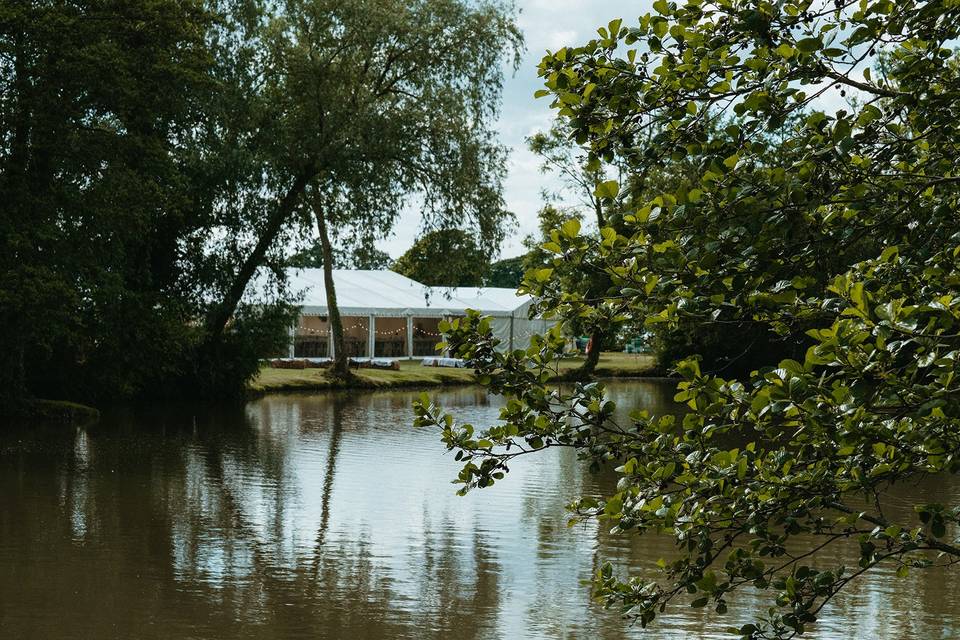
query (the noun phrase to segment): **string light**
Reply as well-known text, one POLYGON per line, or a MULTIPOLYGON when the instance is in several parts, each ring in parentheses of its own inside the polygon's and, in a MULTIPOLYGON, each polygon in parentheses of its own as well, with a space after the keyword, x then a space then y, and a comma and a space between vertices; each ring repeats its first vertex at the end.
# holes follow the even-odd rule
MULTIPOLYGON (((409 354, 408 349, 412 346, 414 356, 436 355, 434 346, 445 338, 445 334, 439 330, 433 331, 426 329, 420 319, 415 319, 414 327, 410 327, 408 318, 402 318, 403 325, 395 329, 387 329, 370 325, 366 319, 360 318, 357 322, 343 325, 348 350, 355 353, 358 345, 365 347, 360 350, 366 352, 371 333, 375 340, 374 357, 402 357, 409 354), (357 336, 355 332, 363 332, 363 336, 357 336)), ((301 316, 300 322, 295 329, 293 339, 299 354, 301 347, 310 352, 317 350, 326 354, 324 347, 332 334, 332 328, 327 318, 322 316, 301 316), (316 328, 300 324, 310 318, 319 318, 323 328, 316 328)), ((433 328, 440 322, 440 318, 426 318, 428 327, 433 328)), ((369 357, 360 353, 352 357, 369 357)))
MULTIPOLYGON (((331 332, 329 329, 315 329, 299 325, 296 330, 296 334, 301 335, 306 334, 320 336, 329 336, 331 332)), ((418 328, 414 328, 414 338, 424 337, 441 338, 445 335, 441 332, 433 332, 418 328)), ((406 333, 406 328, 402 327, 395 330, 375 330, 374 335, 386 337, 402 335, 406 333)), ((357 323, 352 325, 344 325, 343 330, 347 332, 359 329, 367 332, 368 328, 366 324, 357 323)))
POLYGON ((300 335, 306 333, 306 334, 315 335, 326 336, 330 335, 329 331, 308 328, 306 327, 297 327, 297 334, 300 335))

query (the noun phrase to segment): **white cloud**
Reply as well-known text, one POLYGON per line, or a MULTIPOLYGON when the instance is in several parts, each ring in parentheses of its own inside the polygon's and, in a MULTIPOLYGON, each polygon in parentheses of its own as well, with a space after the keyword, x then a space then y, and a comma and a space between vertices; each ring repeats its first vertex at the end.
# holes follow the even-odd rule
POLYGON ((561 31, 554 31, 548 34, 547 39, 548 40, 547 49, 551 51, 555 51, 567 46, 575 46, 577 42, 577 32, 574 30, 563 30, 561 31))

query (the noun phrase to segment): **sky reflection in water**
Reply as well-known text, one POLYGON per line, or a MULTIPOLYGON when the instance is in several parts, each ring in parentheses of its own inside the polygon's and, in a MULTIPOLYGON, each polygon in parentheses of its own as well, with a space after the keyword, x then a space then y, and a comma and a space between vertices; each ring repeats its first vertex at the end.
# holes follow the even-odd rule
MULTIPOLYGON (((738 625, 767 602, 747 593, 722 617, 677 606, 646 632, 591 604, 585 582, 604 558, 637 572, 651 571, 657 559, 672 553, 668 538, 613 536, 592 524, 567 528, 563 505, 577 496, 614 483, 612 474, 591 475, 571 452, 552 450, 514 466, 506 481, 458 499, 450 482, 459 467, 434 433, 411 428, 413 392, 268 397, 251 403, 243 410, 167 408, 157 412, 113 415, 89 430, 21 426, 0 432, 0 637, 7 638, 543 638, 722 638, 724 626, 738 625)), ((960 633, 957 572, 915 572, 901 580, 887 570, 860 580, 827 611, 813 638, 950 638, 960 633)), ((475 424, 495 420, 500 402, 480 389, 464 388, 438 393, 441 402, 475 424)), ((619 382, 608 387, 619 406, 668 411, 671 386, 653 382, 619 382)), ((908 511, 907 495, 922 494, 927 500, 957 503, 960 485, 951 478, 904 488, 890 499, 908 511)))

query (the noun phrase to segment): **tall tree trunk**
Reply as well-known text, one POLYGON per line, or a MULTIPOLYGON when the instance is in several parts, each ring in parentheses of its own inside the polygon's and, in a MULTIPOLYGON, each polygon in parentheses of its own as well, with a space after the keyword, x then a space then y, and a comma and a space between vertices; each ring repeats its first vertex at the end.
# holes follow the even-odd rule
POLYGON ((337 303, 335 287, 333 276, 333 253, 324 213, 318 203, 315 202, 313 207, 321 243, 325 290, 329 321, 331 329, 335 354, 332 371, 333 375, 345 378, 350 376, 349 359, 345 347, 342 321, 337 303))
POLYGON ((223 299, 208 315, 206 325, 208 346, 219 342, 227 324, 234 313, 251 278, 262 263, 267 252, 282 228, 296 209, 307 184, 315 176, 315 171, 311 168, 300 173, 274 209, 252 252, 242 264, 223 299))
MULTIPOLYGON (((575 371, 575 377, 580 378, 587 378, 592 376, 598 363, 602 347, 605 341, 605 332, 598 327, 594 327, 591 332, 590 343, 592 347, 584 363, 575 371)), ((605 226, 605 217, 603 214, 602 204, 599 198, 592 198, 598 226, 598 231, 605 226)))
POLYGON ((598 363, 602 347, 604 341, 605 333, 598 329, 593 329, 590 340, 591 348, 583 365, 579 368, 579 372, 583 375, 588 376, 593 374, 598 363))

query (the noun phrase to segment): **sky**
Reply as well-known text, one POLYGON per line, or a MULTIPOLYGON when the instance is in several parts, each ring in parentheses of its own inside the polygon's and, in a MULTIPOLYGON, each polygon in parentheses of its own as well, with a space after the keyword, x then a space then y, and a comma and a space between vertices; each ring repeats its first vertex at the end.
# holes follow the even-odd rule
MULTIPOLYGON (((596 35, 596 29, 615 18, 622 18, 627 25, 649 10, 653 0, 515 0, 520 10, 518 24, 524 33, 526 49, 520 67, 514 74, 511 68, 506 70, 501 116, 496 126, 501 142, 510 149, 508 172, 504 185, 504 196, 507 208, 516 215, 517 223, 510 236, 501 248, 501 257, 513 257, 522 253, 521 239, 537 227, 537 212, 542 205, 541 191, 556 181, 549 176, 541 174, 539 160, 526 149, 525 139, 538 131, 549 129, 553 116, 549 98, 534 99, 532 94, 543 85, 537 76, 536 67, 546 50, 554 51, 564 46, 583 44, 596 35)), ((396 259, 416 241, 419 226, 416 211, 405 214, 391 237, 379 246, 396 259)))

